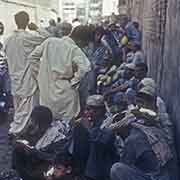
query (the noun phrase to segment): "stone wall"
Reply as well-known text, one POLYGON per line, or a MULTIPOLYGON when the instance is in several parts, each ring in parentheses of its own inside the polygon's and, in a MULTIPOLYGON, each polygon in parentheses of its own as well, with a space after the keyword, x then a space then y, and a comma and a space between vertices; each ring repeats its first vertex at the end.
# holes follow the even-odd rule
MULTIPOLYGON (((150 0, 148 1, 144 1, 143 18, 143 45, 146 56, 150 71, 149 70, 149 75, 153 77, 156 81, 159 85, 160 84, 162 77, 162 65, 164 49, 165 31, 166 22, 167 2, 166 0, 150 0)), ((159 92, 160 90, 160 85, 159 87, 159 92)))
POLYGON ((174 120, 177 144, 178 155, 180 156, 180 143, 179 139, 180 135, 180 0, 169 0, 168 2, 167 15, 167 19, 165 35, 165 43, 163 56, 163 60, 161 63, 162 72, 161 77, 161 85, 160 83, 161 94, 165 97, 167 105, 168 105, 168 109, 171 113, 173 121, 174 120))
POLYGON ((180 73, 180 49, 179 51, 180 43, 180 0, 141 0, 138 5, 134 5, 132 12, 137 12, 132 14, 133 18, 138 19, 141 24, 143 28, 143 47, 146 57, 147 62, 149 67, 149 76, 153 77, 156 81, 158 85, 159 94, 163 97, 166 102, 168 109, 175 126, 175 131, 177 146, 178 154, 180 159, 180 142, 178 139, 180 136, 180 73))

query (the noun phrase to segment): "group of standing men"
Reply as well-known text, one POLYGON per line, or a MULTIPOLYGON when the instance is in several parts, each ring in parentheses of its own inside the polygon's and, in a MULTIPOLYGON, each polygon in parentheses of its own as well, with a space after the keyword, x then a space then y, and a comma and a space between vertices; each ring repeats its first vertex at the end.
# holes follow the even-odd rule
MULTIPOLYGON (((88 30, 83 26, 75 28, 69 37, 64 37, 60 39, 57 37, 53 37, 53 34, 47 32, 37 31, 34 33, 27 32, 26 29, 30 21, 29 16, 26 12, 22 11, 15 15, 15 21, 18 29, 6 40, 5 46, 5 50, 8 60, 8 64, 11 81, 12 94, 14 99, 14 110, 15 108, 14 120, 11 124, 9 134, 17 135, 22 133, 24 129, 27 125, 30 117, 30 114, 35 106, 39 104, 49 107, 53 113, 54 119, 61 120, 70 120, 76 117, 80 113, 79 97, 77 87, 81 79, 90 69, 90 63, 79 47, 86 46, 88 42, 88 30)), ((58 32, 59 25, 56 28, 56 32, 58 32)))

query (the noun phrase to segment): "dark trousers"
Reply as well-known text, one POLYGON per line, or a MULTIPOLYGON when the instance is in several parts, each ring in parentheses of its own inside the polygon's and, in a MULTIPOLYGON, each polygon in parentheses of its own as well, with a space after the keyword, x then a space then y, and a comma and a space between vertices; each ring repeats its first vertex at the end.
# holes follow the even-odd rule
POLYGON ((153 180, 148 176, 146 175, 134 168, 132 168, 122 163, 117 163, 113 165, 111 171, 111 180, 153 180))
POLYGON ((45 162, 35 159, 34 158, 32 155, 28 154, 27 154, 22 150, 23 151, 15 150, 14 149, 13 154, 12 161, 13 169, 15 169, 23 180, 44 180, 43 173, 44 171, 45 173, 48 167, 48 164, 45 162))

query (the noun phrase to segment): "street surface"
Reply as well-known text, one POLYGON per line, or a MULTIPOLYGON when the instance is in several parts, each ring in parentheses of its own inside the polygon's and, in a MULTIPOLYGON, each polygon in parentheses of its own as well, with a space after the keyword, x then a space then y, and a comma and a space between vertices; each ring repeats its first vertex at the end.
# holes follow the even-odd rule
POLYGON ((11 159, 12 147, 9 142, 8 137, 8 132, 10 121, 11 118, 5 119, 1 119, 3 117, 0 117, 0 172, 2 171, 6 171, 6 170, 10 169, 11 165, 11 159))

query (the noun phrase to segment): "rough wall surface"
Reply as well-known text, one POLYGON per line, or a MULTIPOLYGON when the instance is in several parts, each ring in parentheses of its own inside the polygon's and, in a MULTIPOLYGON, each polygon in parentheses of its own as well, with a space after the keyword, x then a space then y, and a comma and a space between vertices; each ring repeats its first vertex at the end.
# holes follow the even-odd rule
POLYGON ((162 65, 163 69, 162 73, 161 88, 161 94, 165 97, 167 105, 168 105, 168 110, 171 112, 172 118, 174 121, 175 126, 176 130, 176 134, 177 146, 178 154, 180 157, 180 143, 179 139, 180 135, 180 0, 169 0, 168 2, 167 17, 166 29, 165 44, 163 60, 162 65))
MULTIPOLYGON (((136 8, 136 12, 139 11, 141 15, 141 20, 140 22, 143 28, 143 47, 146 57, 149 68, 149 75, 155 79, 158 85, 158 89, 160 94, 165 100, 170 114, 175 126, 175 131, 177 146, 178 154, 180 160, 180 143, 179 139, 180 135, 180 0, 141 0, 139 7, 142 7, 142 3, 144 7, 137 10, 137 6, 132 8, 136 8)), ((137 17, 137 13, 132 15, 137 17)))
MULTIPOLYGON (((149 72, 150 76, 152 76, 156 81, 159 85, 161 83, 162 75, 162 67, 164 48, 165 32, 166 18, 167 0, 147 0, 149 1, 144 1, 144 10, 143 19, 144 17, 143 24, 143 45, 150 71, 149 72)), ((160 90, 160 85, 159 87, 159 92, 160 90)))

